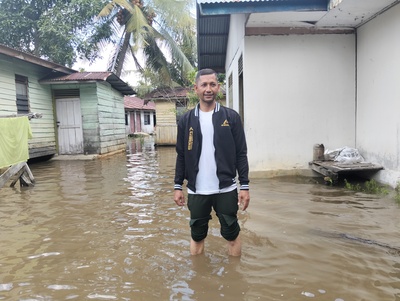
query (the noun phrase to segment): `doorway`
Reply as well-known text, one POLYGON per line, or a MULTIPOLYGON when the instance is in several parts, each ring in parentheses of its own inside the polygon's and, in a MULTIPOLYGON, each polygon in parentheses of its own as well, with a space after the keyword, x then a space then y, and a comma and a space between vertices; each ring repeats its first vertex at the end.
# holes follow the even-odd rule
POLYGON ((83 139, 82 120, 80 102, 80 98, 56 98, 56 108, 58 136, 58 150, 60 155, 67 154, 83 154, 84 151, 83 146, 83 139))

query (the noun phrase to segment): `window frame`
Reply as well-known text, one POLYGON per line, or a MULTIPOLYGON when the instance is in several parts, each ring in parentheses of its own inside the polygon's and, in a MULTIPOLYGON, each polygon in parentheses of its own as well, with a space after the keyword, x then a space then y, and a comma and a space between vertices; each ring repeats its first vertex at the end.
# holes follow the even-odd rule
POLYGON ((143 117, 144 126, 145 125, 149 125, 151 124, 150 113, 151 112, 144 112, 143 117))
POLYGON ((30 113, 29 92, 29 84, 28 77, 23 76, 16 74, 15 77, 16 100, 17 114, 28 114, 30 113), (20 92, 25 92, 22 94, 18 92, 20 92))

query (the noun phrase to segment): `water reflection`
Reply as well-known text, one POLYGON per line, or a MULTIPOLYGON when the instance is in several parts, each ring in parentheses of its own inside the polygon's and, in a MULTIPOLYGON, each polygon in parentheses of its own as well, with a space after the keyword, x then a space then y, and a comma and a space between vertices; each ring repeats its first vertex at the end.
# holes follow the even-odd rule
POLYGON ((398 235, 400 228, 399 207, 392 199, 351 192, 338 187, 329 187, 309 178, 252 179, 251 186, 252 201, 248 211, 239 213, 240 224, 242 228, 243 254, 240 259, 227 257, 225 244, 220 236, 218 221, 215 217, 211 220, 205 256, 193 257, 189 254, 188 209, 175 206, 172 198, 175 152, 174 147, 155 147, 151 139, 130 140, 127 153, 92 161, 51 161, 30 165, 38 184, 32 188, 3 188, 0 193, 0 300, 254 300, 400 300, 400 263, 398 235))

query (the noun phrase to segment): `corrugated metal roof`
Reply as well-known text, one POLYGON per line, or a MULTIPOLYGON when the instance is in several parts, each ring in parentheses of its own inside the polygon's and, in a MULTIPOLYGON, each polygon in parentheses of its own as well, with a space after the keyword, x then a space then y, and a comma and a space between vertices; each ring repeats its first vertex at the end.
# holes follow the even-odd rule
POLYGON ((219 3, 236 2, 274 2, 272 1, 279 2, 283 2, 288 0, 239 0, 241 1, 235 0, 199 0, 196 2, 200 4, 205 3, 219 3))
POLYGON ((280 0, 236 1, 210 1, 198 0, 197 2, 201 12, 201 14, 208 15, 217 15, 241 13, 258 13, 265 12, 288 11, 327 11, 330 0, 280 0))
POLYGON ((124 105, 125 109, 131 109, 146 110, 155 111, 155 103, 152 101, 148 101, 145 105, 145 101, 142 99, 138 97, 134 96, 125 96, 124 99, 124 105))
POLYGON ((224 73, 225 67, 226 50, 228 39, 230 20, 230 15, 218 16, 205 16, 198 14, 197 21, 197 31, 198 61, 199 69, 208 68, 213 68, 215 71, 224 73))
POLYGON ((172 89, 172 88, 167 87, 165 88, 159 88, 147 94, 143 97, 145 100, 149 100, 154 99, 152 100, 163 99, 179 99, 186 98, 189 91, 193 90, 190 88, 177 87, 172 89))
POLYGON ((71 82, 80 82, 85 81, 89 82, 104 81, 108 82, 112 87, 124 95, 132 95, 136 93, 130 86, 113 73, 108 71, 106 72, 78 72, 63 76, 52 78, 48 78, 40 80, 40 83, 45 83, 49 84, 71 82))

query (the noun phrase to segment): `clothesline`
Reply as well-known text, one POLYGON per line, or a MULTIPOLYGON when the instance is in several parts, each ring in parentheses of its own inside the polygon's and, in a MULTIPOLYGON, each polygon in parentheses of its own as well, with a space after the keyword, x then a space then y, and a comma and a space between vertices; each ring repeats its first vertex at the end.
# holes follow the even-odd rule
POLYGON ((0 118, 5 118, 22 117, 27 116, 30 121, 32 118, 37 119, 42 118, 43 114, 39 113, 30 113, 28 114, 15 114, 3 116, 0 115, 0 118))

